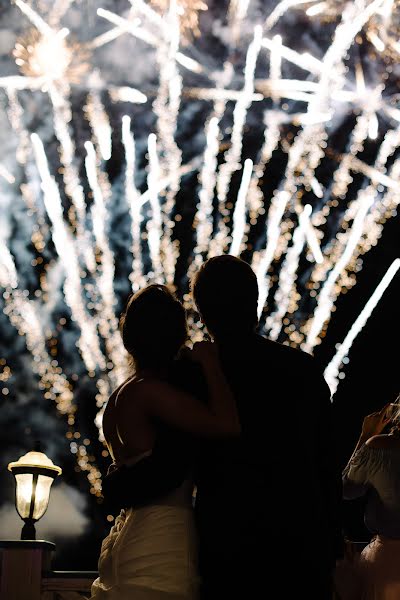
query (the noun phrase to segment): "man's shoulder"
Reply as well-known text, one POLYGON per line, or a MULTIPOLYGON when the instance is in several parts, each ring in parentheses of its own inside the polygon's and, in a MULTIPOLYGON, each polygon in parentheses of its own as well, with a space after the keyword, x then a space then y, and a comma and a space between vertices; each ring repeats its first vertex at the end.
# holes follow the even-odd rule
POLYGON ((299 348, 275 341, 258 334, 255 337, 255 344, 263 351, 292 362, 296 362, 303 365, 313 365, 317 363, 313 356, 299 348))
MULTIPOLYGON (((268 365, 277 375, 282 376, 290 375, 293 380, 307 382, 307 385, 312 384, 325 386, 323 374, 324 369, 322 363, 315 357, 301 349, 271 340, 257 334, 256 347, 253 355, 257 362, 262 362, 268 365)), ((325 392, 329 393, 327 387, 325 392)))

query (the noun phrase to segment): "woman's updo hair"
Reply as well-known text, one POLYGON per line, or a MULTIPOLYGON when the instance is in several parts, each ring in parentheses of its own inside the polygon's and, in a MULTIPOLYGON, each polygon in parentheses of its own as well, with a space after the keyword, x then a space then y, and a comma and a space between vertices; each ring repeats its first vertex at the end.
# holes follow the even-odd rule
POLYGON ((132 357, 136 367, 147 368, 159 368, 174 359, 181 347, 187 339, 187 327, 185 309, 172 292, 165 285, 151 284, 130 297, 120 319, 120 329, 123 343, 125 348, 132 357))

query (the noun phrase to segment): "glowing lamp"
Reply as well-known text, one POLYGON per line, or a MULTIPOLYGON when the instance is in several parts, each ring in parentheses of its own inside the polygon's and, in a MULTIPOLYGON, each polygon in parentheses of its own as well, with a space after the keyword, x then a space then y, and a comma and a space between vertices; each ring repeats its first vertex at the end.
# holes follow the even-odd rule
POLYGON ((8 468, 15 476, 16 484, 16 508, 19 515, 25 523, 21 533, 21 539, 25 540, 28 539, 32 540, 36 539, 36 533, 34 523, 40 519, 46 511, 48 505, 50 493, 50 489, 54 479, 62 473, 62 469, 54 464, 45 454, 36 449, 20 457, 18 461, 9 463, 8 468))

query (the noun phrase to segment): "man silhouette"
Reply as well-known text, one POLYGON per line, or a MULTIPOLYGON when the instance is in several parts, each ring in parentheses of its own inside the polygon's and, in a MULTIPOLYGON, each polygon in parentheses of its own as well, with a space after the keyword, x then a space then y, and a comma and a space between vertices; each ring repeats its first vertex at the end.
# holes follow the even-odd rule
POLYGON ((203 582, 203 598, 209 600, 237 597, 285 599, 332 600, 331 577, 336 555, 340 555, 339 511, 341 492, 334 456, 330 391, 314 359, 306 353, 256 335, 258 291, 256 276, 248 264, 232 256, 226 255, 208 259, 196 274, 192 283, 193 298, 208 332, 218 345, 224 372, 236 399, 242 430, 240 441, 220 441, 201 443, 196 462, 195 480, 197 487, 195 511, 199 534, 200 572, 203 582))

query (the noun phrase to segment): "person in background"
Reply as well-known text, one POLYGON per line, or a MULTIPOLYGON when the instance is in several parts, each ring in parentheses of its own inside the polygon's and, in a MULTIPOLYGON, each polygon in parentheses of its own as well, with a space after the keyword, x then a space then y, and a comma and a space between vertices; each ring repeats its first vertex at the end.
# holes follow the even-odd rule
POLYGON ((366 496, 367 500, 364 517, 365 523, 373 537, 354 564, 355 589, 346 594, 346 589, 342 594, 342 599, 383 600, 398 600, 400 596, 400 413, 399 396, 396 402, 385 405, 381 411, 370 414, 364 418, 360 437, 349 461, 343 472, 343 493, 345 500, 366 496))

